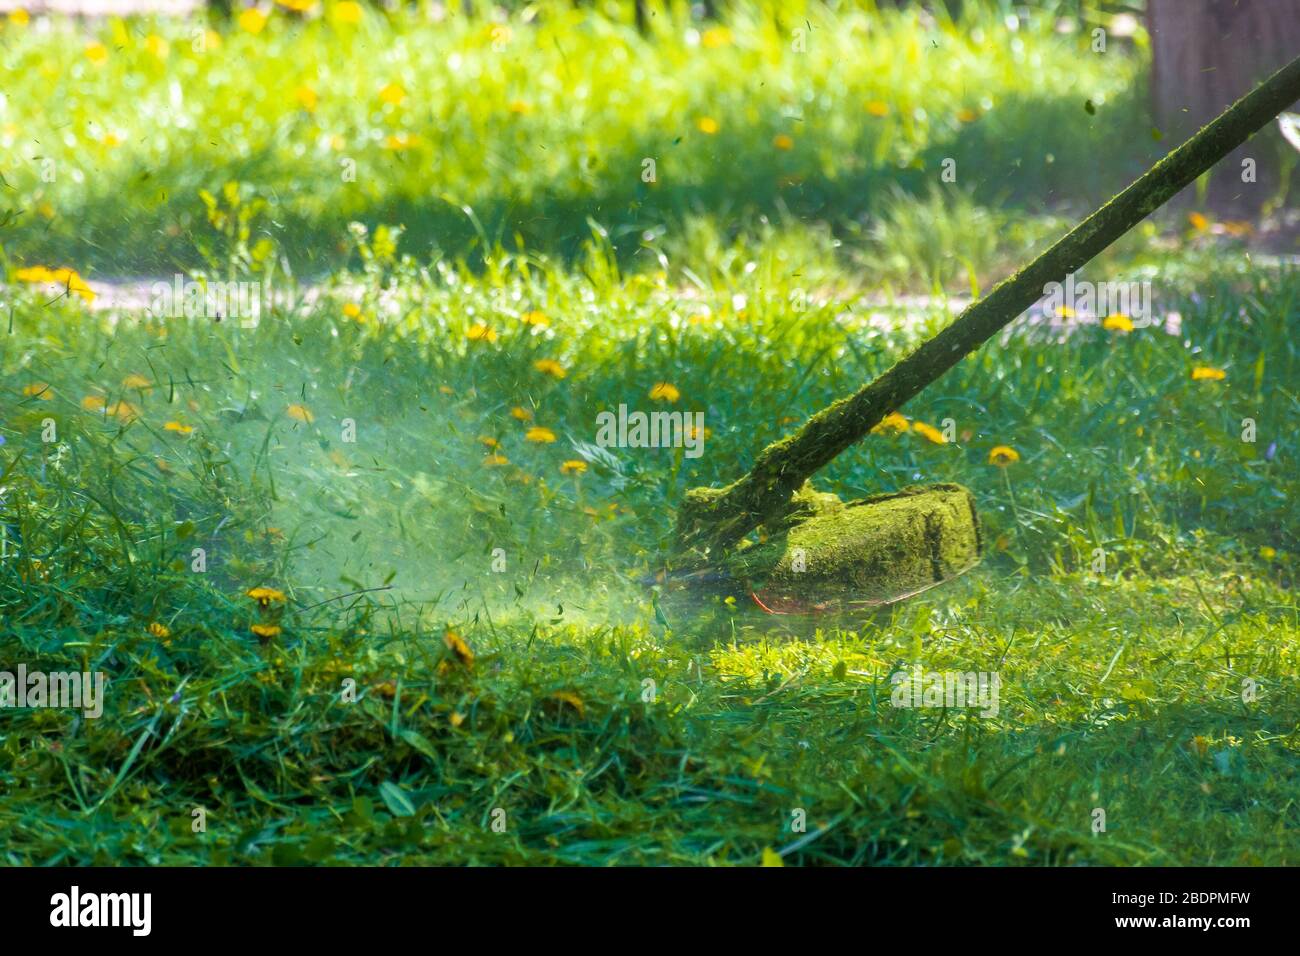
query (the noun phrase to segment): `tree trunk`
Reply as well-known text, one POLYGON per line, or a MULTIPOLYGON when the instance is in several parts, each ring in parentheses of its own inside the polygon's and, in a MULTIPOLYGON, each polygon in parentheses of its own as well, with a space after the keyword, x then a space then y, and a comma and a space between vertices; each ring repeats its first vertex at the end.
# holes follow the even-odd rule
MULTIPOLYGON (((1196 131, 1256 84, 1300 52, 1300 0, 1148 0, 1147 18, 1152 50, 1151 98, 1155 125, 1167 136, 1179 140, 1196 131)), ((1269 136, 1237 150, 1211 176, 1206 200, 1220 212, 1251 216, 1275 193, 1280 183, 1276 159, 1281 141, 1269 136), (1254 159, 1256 182, 1242 182, 1243 160, 1254 159)))

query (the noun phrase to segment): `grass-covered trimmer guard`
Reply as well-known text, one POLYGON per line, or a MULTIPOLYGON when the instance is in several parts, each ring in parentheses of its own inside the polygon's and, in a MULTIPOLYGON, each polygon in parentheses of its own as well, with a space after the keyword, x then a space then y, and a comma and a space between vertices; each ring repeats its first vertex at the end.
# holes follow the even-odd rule
POLYGON ((811 417, 799 430, 762 450, 749 473, 722 489, 698 488, 688 491, 678 513, 670 580, 690 585, 706 582, 748 589, 767 610, 803 610, 856 602, 875 604, 906 597, 960 573, 977 563, 982 551, 978 517, 970 491, 956 484, 917 487, 847 503, 811 488, 810 477, 1039 300, 1046 284, 1064 280, 1208 170, 1300 97, 1300 56, 1233 105, 1018 272, 967 308, 958 318, 871 383, 811 417), (747 539, 759 527, 763 533, 757 543, 747 539))

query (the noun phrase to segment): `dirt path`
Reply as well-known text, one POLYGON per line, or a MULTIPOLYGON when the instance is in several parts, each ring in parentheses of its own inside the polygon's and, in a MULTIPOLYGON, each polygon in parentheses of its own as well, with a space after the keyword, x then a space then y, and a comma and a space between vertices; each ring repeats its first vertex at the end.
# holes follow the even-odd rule
MULTIPOLYGON (((885 296, 877 294, 821 297, 814 303, 818 307, 832 306, 838 310, 836 322, 841 323, 846 333, 867 328, 889 333, 922 327, 941 311, 954 318, 972 303, 968 297, 957 295, 944 298, 924 295, 885 296)), ((154 288, 159 281, 170 286, 172 280, 166 277, 85 281, 96 296, 88 305, 91 311, 103 315, 112 324, 127 316, 147 318, 156 299, 154 288)), ((1001 332, 998 339, 1004 346, 1014 339, 1044 342, 1062 342, 1082 329, 1100 324, 1102 317, 1094 314, 1073 314, 1063 317, 1045 310, 1045 298, 1001 332)), ((356 287, 355 296, 346 285, 328 290, 322 285, 309 285, 296 290, 290 308, 310 308, 327 295, 358 298, 364 293, 360 286, 356 287)), ((1152 321, 1151 330, 1175 335, 1181 334, 1182 318, 1178 312, 1162 312, 1152 321)), ((50 284, 47 288, 52 298, 67 292, 50 284)), ((674 295, 673 300, 680 302, 683 297, 674 295)), ((0 283, 0 293, 6 288, 0 283)))

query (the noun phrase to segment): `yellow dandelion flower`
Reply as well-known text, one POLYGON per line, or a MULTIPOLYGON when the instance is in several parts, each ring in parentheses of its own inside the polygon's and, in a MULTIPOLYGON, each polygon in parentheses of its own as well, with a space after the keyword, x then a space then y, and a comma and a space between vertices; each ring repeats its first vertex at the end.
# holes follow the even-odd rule
POLYGON ((699 119, 696 124, 699 131, 707 135, 714 135, 720 131, 720 125, 716 119, 706 116, 699 119))
POLYGON ((190 435, 194 430, 192 426, 188 426, 176 421, 168 421, 163 426, 164 430, 182 435, 190 435))
POLYGON ((1121 313, 1115 313, 1108 316, 1103 320, 1102 325, 1103 329, 1118 332, 1122 334, 1126 334, 1134 330, 1134 325, 1129 316, 1121 313))
POLYGON ((81 405, 84 410, 91 412, 102 412, 106 406, 106 400, 103 396, 89 395, 82 399, 81 405))
POLYGON ((92 42, 85 47, 85 56, 91 63, 97 66, 101 66, 107 61, 109 54, 108 50, 105 45, 99 42, 92 42))
POLYGON ((794 140, 788 134, 777 134, 773 140, 773 145, 776 149, 784 151, 792 150, 794 146, 794 140))
POLYGON ((521 321, 527 325, 538 328, 546 328, 549 324, 549 320, 545 314, 540 311, 532 310, 521 316, 521 321))
POLYGON ((510 412, 511 416, 517 420, 525 422, 533 420, 533 414, 531 410, 518 406, 514 406, 510 412))
POLYGON ((246 591, 246 596, 252 599, 263 609, 269 608, 272 602, 282 603, 286 601, 286 595, 277 589, 263 586, 257 586, 246 591))
POLYGON ((1273 560, 1276 556, 1277 552, 1273 547, 1267 546, 1260 546, 1259 553, 1260 557, 1266 560, 1273 560))
POLYGON ((497 341, 497 332, 483 323, 476 323, 466 331, 466 337, 471 341, 483 341, 491 343, 497 341))
POLYGON ((556 441, 556 434, 551 430, 541 426, 533 426, 526 431, 525 438, 528 441, 538 443, 552 443, 556 441))
POLYGON ((563 711, 565 707, 572 709, 580 719, 585 717, 585 703, 579 695, 568 691, 557 691, 548 695, 547 700, 553 702, 554 710, 563 711))
POLYGON ((36 397, 42 400, 48 401, 53 399, 53 393, 51 388, 47 383, 40 382, 27 385, 21 390, 24 397, 36 397))
POLYGON ((10 13, 8 19, 12 22, 19 25, 27 25, 30 21, 30 17, 26 10, 19 8, 10 13))
POLYGON ((523 116, 530 115, 533 111, 532 105, 525 101, 521 100, 513 100, 508 105, 508 110, 511 114, 523 116))
POLYGON ((107 148, 116 148, 122 144, 121 138, 111 131, 100 138, 99 142, 107 148))
POLYGON ((588 465, 586 461, 580 460, 567 460, 561 464, 561 473, 568 474, 580 475, 584 473, 588 470, 588 465))
POLYGON ((1206 231, 1210 225, 1209 219, 1201 213, 1193 211, 1187 217, 1190 224, 1196 231, 1206 231))
POLYGON ((420 143, 419 137, 414 134, 404 133, 388 135, 383 141, 383 148, 392 151, 404 151, 412 148, 420 143))
POLYGON ((124 422, 129 422, 134 421, 140 417, 140 410, 129 402, 119 401, 105 408, 106 413, 115 417, 124 422))
POLYGON ((350 302, 343 305, 342 312, 346 318, 354 320, 359 320, 361 316, 362 312, 360 304, 350 302))
POLYGON ((711 437, 713 433, 711 429, 706 426, 700 429, 693 425, 689 425, 686 429, 686 434, 688 438, 692 440, 698 439, 706 440, 711 437))
POLYGON ((890 412, 875 426, 871 429, 872 433, 881 434, 891 431, 896 434, 907 432, 911 427, 908 419, 904 416, 897 412, 890 412))
POLYGON ((486 456, 483 460, 484 467, 500 467, 509 463, 508 459, 503 455, 495 452, 486 456))
POLYGON ((337 23, 348 25, 354 25, 360 23, 363 17, 363 9, 361 4, 348 0, 342 0, 331 7, 330 18, 337 23))
POLYGON ((60 279, 60 283, 66 286, 69 291, 87 302, 94 302, 97 296, 95 292, 75 273, 68 270, 60 270, 60 272, 66 274, 64 278, 60 279))
POLYGON ((947 439, 941 431, 926 423, 919 421, 915 421, 912 425, 913 430, 920 434, 929 441, 936 444, 943 444, 947 443, 947 439))
POLYGON ((865 105, 865 109, 867 113, 878 118, 888 115, 890 111, 889 105, 883 101, 875 100, 870 100, 865 105))
POLYGON ((294 91, 293 95, 296 103, 304 110, 308 112, 315 112, 319 101, 318 95, 314 89, 307 85, 300 85, 294 91))
POLYGON ((649 397, 653 400, 664 401, 670 403, 674 403, 678 401, 680 397, 680 390, 672 384, 665 382, 659 382, 654 385, 649 393, 649 397))
POLYGON ((151 622, 148 626, 148 632, 152 635, 159 638, 167 638, 171 636, 170 630, 163 624, 159 622, 151 622))
POLYGON ((1193 369, 1191 373, 1192 380, 1199 380, 1220 381, 1225 379, 1227 373, 1223 370, 1215 367, 1205 366, 1198 366, 1193 369))
POLYGON ((310 423, 314 422, 314 415, 305 405, 299 404, 290 404, 286 410, 286 414, 293 420, 305 423, 310 423))
POLYGON ((989 451, 988 463, 1001 467, 1005 467, 1020 460, 1020 455, 1016 450, 1008 446, 996 446, 989 451))
POLYGON ((153 382, 147 378, 136 373, 132 373, 125 378, 122 383, 122 387, 126 389, 149 389, 153 387, 153 382))
POLYGON ((957 111, 956 118, 963 123, 971 123, 978 119, 980 114, 976 110, 968 108, 962 108, 957 111))
POLYGON ((317 5, 317 0, 275 0, 276 4, 291 12, 300 13, 307 13, 314 9, 317 5))
POLYGON ((467 668, 472 668, 475 659, 473 652, 467 643, 462 637, 448 628, 444 633, 444 644, 458 662, 467 668))
POLYGON ((496 449, 500 447, 500 443, 496 438, 489 436, 480 436, 478 441, 486 447, 490 449, 496 449))
POLYGON ((15 273, 15 278, 19 281, 37 284, 52 284, 59 285, 88 302, 93 302, 96 295, 75 270, 65 267, 50 269, 44 266, 36 266, 19 269, 15 273))
POLYGON ((379 98, 383 103, 394 106, 400 105, 406 99, 406 92, 402 86, 397 83, 391 82, 382 87, 378 94, 379 98))
POLYGON ((254 6, 243 10, 239 15, 237 21, 239 28, 252 35, 258 35, 264 28, 268 19, 265 13, 254 6))
POLYGON ((533 364, 535 369, 539 372, 553 377, 557 379, 562 379, 566 377, 567 373, 563 366, 557 361, 550 359, 538 359, 533 364))
POLYGON ((169 57, 170 47, 167 41, 158 35, 152 34, 146 38, 145 45, 146 51, 151 55, 160 60, 164 60, 169 57))
POLYGON ((700 36, 700 45, 706 49, 717 49, 729 45, 732 41, 732 33, 727 27, 713 27, 702 32, 700 36))
POLYGON ((279 636, 282 632, 282 628, 278 625, 257 623, 251 625, 250 629, 253 634, 264 640, 279 636))

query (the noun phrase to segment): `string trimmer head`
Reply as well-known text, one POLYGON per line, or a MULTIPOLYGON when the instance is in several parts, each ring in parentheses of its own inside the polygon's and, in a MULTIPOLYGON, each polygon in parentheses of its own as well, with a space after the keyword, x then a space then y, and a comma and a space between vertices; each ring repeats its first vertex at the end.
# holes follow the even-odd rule
POLYGON ((796 492, 787 511, 762 526, 754 541, 746 541, 703 567, 675 576, 674 583, 730 594, 748 594, 763 611, 779 614, 865 609, 899 601, 958 576, 978 563, 983 548, 975 502, 969 491, 958 483, 921 486, 843 503, 836 495, 814 491, 809 483, 796 492))

